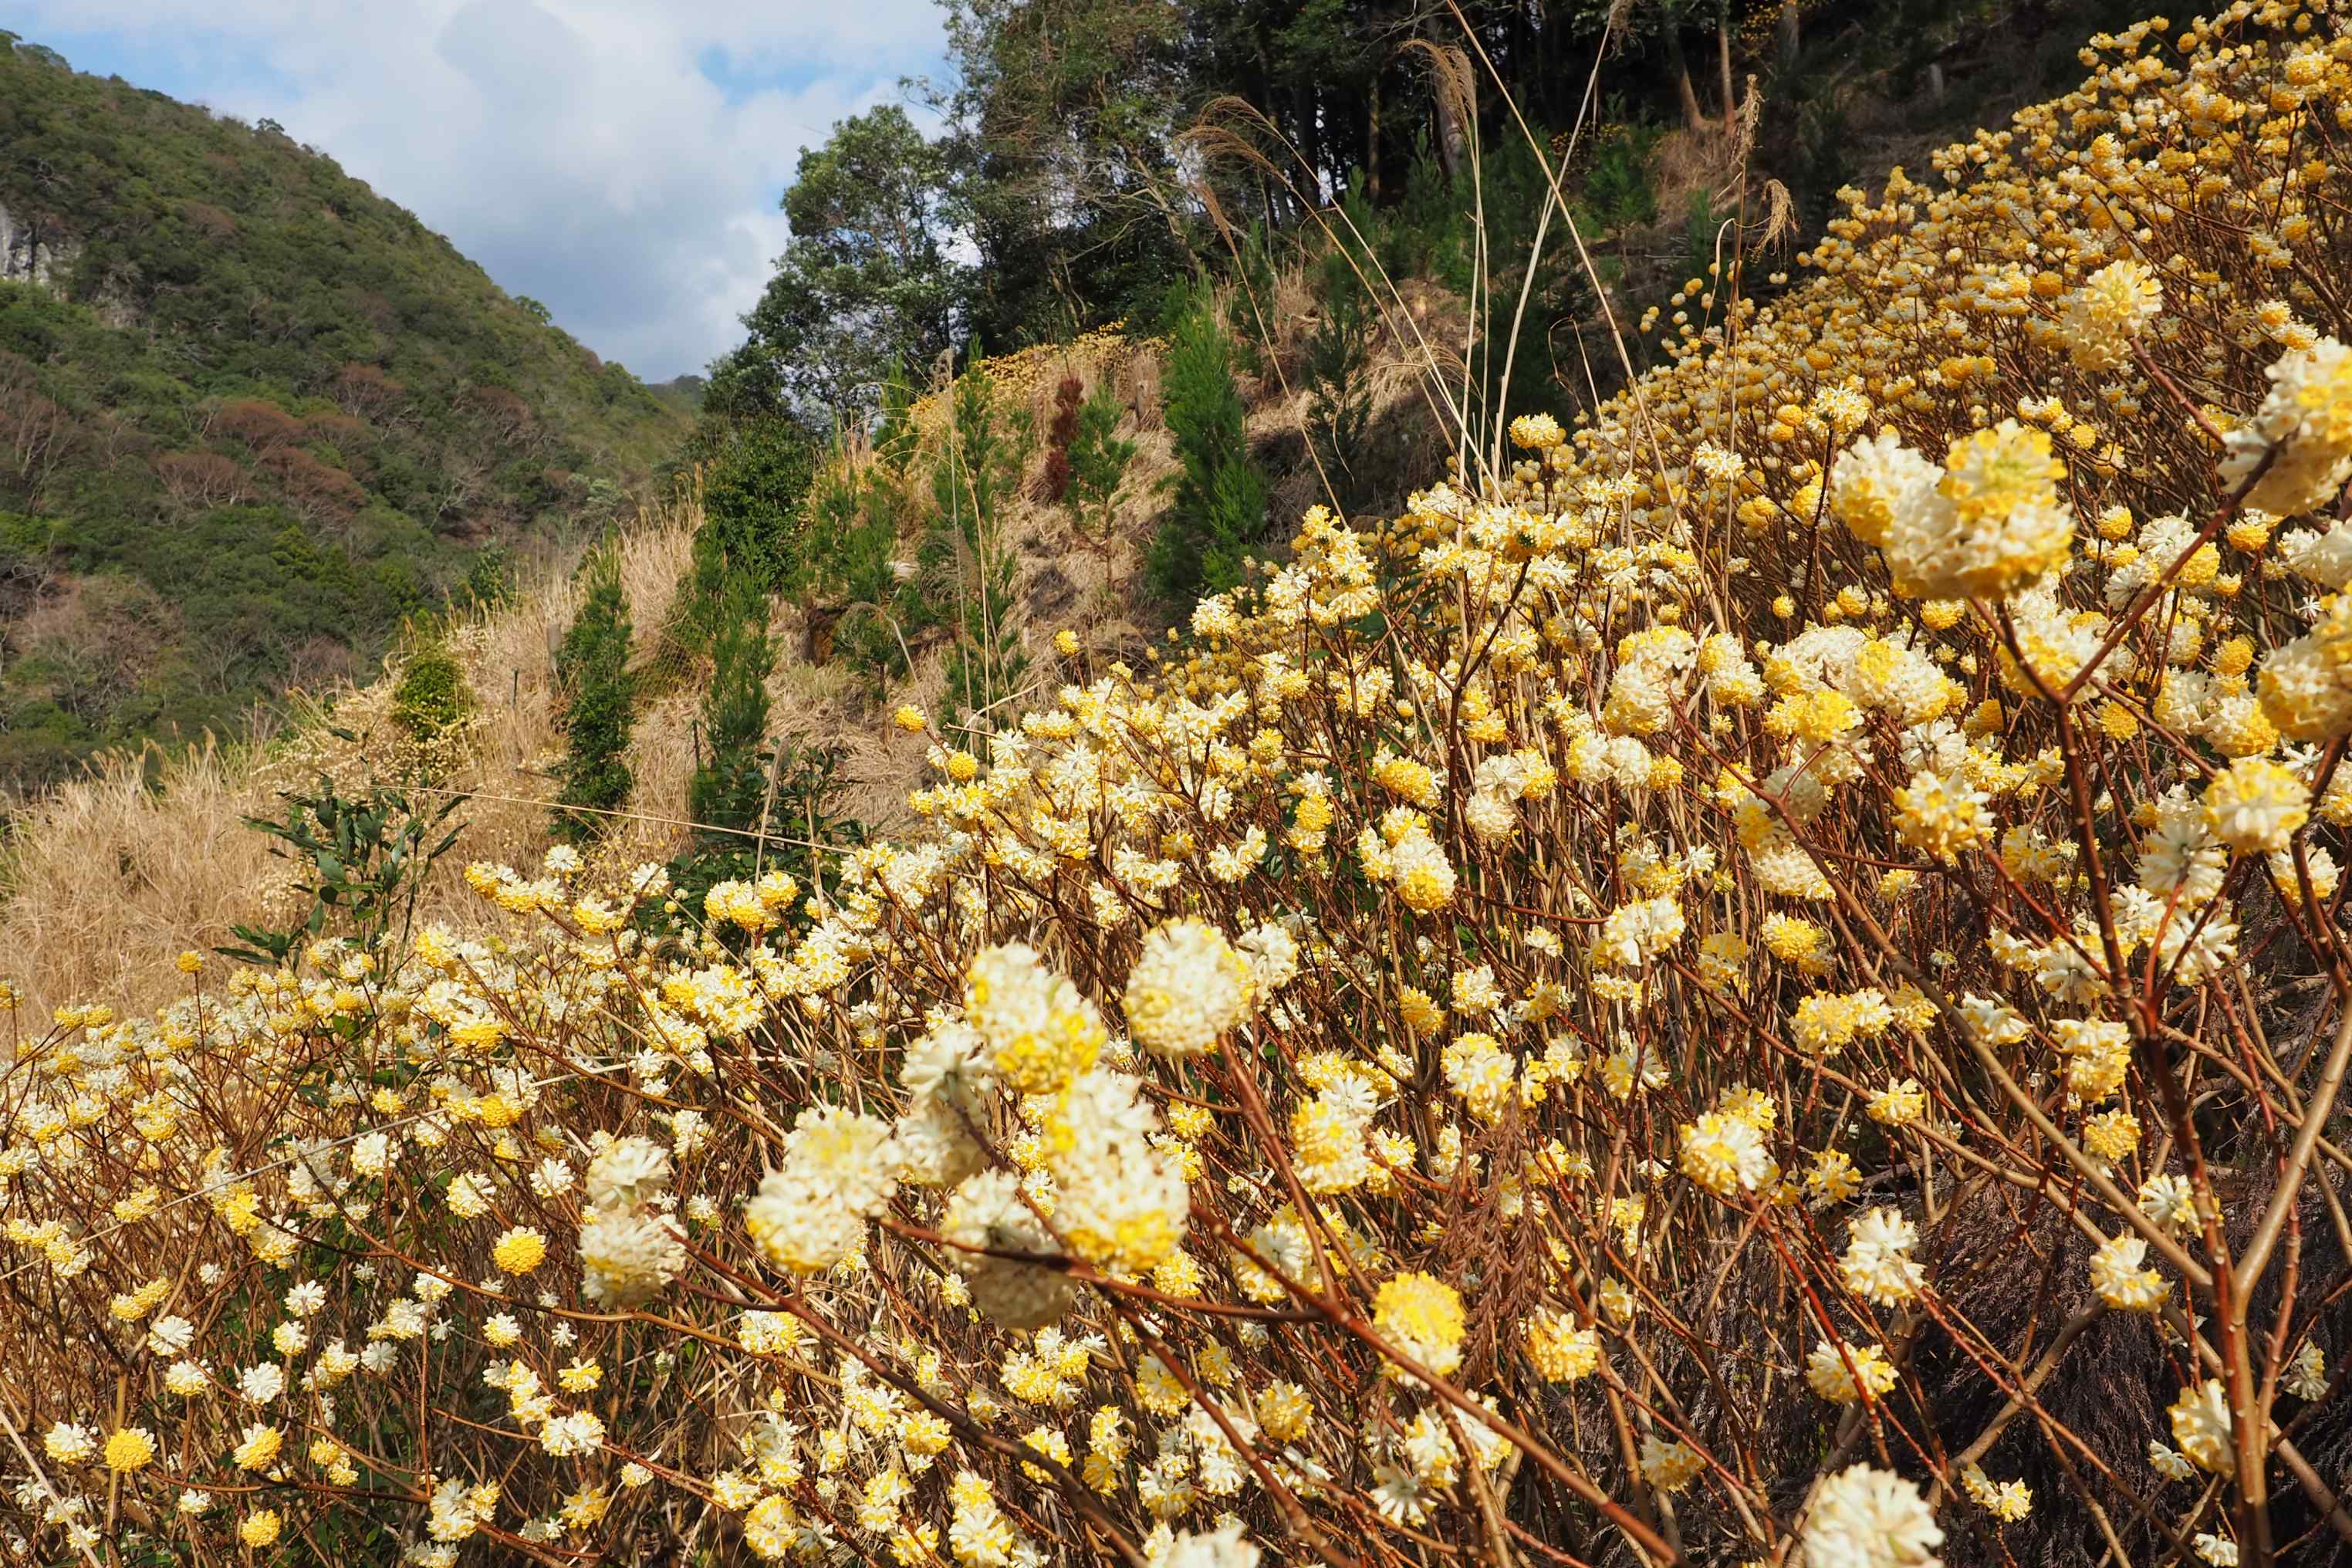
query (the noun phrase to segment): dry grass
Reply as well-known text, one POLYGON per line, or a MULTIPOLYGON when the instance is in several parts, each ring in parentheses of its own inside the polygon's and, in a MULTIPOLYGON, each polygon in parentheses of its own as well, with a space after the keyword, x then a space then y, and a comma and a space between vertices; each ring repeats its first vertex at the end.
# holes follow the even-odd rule
POLYGON ((178 989, 165 979, 175 973, 158 955, 223 942, 277 872, 261 837, 242 826, 240 816, 267 804, 247 755, 210 743, 167 763, 152 752, 108 760, 87 778, 60 788, 10 829, 7 865, 10 897, 0 915, 0 943, 12 974, 38 1005, 72 996, 119 994, 141 1005, 163 1000, 178 989), (143 770, 160 763, 152 786, 143 770))
MULTIPOLYGON (((213 742, 176 757, 155 750, 105 758, 82 779, 60 787, 9 826, 0 940, 8 972, 40 1009, 79 996, 107 995, 138 1009, 160 1005, 182 990, 170 955, 227 943, 232 925, 277 914, 289 870, 242 819, 278 810, 278 794, 324 773, 347 789, 411 771, 418 760, 388 715, 401 661, 392 658, 373 685, 338 688, 302 700, 289 725, 238 746, 213 742), (337 739, 329 724, 357 737, 337 739)), ((523 599, 456 626, 449 638, 476 693, 477 710, 453 763, 425 788, 471 794, 463 837, 425 896, 432 912, 474 920, 458 872, 468 858, 534 859, 543 846, 551 763, 558 752, 551 669, 553 639, 574 610, 571 574, 558 572, 523 599)), ((688 505, 651 512, 622 540, 624 587, 651 660, 678 657, 656 635, 685 561, 695 513, 688 505)), ((640 771, 639 809, 653 816, 679 816, 692 764, 686 720, 691 691, 657 701, 639 726, 633 763, 640 771)), ((675 826, 631 820, 614 837, 615 854, 666 855, 675 826)))

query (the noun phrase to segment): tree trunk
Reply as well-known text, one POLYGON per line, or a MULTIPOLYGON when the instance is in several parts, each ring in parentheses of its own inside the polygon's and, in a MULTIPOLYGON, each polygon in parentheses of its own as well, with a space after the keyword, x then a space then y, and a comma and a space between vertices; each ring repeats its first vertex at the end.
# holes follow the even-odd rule
POLYGON ((1317 96, 1309 85, 1302 82, 1294 92, 1295 145, 1309 176, 1307 195, 1310 201, 1320 203, 1325 173, 1324 142, 1317 96))
POLYGON ((1717 34, 1718 63, 1725 126, 1727 134, 1736 134, 1738 117, 1738 105, 1736 99, 1732 67, 1730 39, 1732 24, 1727 0, 1719 0, 1717 34))
POLYGON ((1436 122, 1436 139, 1441 164, 1450 183, 1459 177, 1464 149, 1462 131, 1444 89, 1441 89, 1433 94, 1433 110, 1436 122))
POLYGON ((1381 119, 1380 77, 1376 68, 1370 81, 1367 96, 1366 145, 1364 162, 1366 195, 1368 202, 1376 208, 1381 203, 1381 193, 1380 146, 1381 119))
POLYGON ((1791 69, 1796 66, 1801 47, 1801 22, 1798 0, 1782 0, 1776 26, 1779 62, 1784 69, 1791 69))
POLYGON ((1670 21, 1663 31, 1669 70, 1674 79, 1686 129, 1694 132, 1703 130, 1706 122, 1699 104, 1677 27, 1670 21))

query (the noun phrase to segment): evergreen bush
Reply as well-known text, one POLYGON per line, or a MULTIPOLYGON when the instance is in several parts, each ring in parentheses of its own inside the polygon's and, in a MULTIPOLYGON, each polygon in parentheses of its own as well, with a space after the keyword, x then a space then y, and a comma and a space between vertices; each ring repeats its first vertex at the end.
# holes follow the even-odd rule
POLYGON ((583 569, 587 592, 559 650, 556 664, 559 688, 564 705, 559 722, 568 745, 561 769, 561 809, 553 816, 553 831, 560 839, 577 846, 602 835, 609 819, 597 814, 619 809, 628 800, 634 779, 625 759, 634 716, 634 683, 628 666, 632 630, 614 551, 606 548, 592 555, 583 569))
POLYGON ((1241 582, 1243 559, 1263 534, 1267 500, 1267 479, 1251 458, 1244 425, 1244 408, 1233 374, 1233 342, 1204 291, 1175 324, 1164 384, 1165 415, 1175 439, 1180 469, 1164 481, 1173 492, 1172 507, 1153 543, 1148 565, 1152 588, 1173 605, 1232 588, 1241 582))
POLYGON ((1075 428, 1068 447, 1069 481, 1066 500, 1081 531, 1099 540, 1108 533, 1118 492, 1139 446, 1135 440, 1119 438, 1117 432, 1127 410, 1107 382, 1097 386, 1076 410, 1075 428))
POLYGON ((454 729, 472 711, 473 699, 461 667, 444 643, 436 639, 424 642, 407 660, 394 691, 391 713, 397 727, 414 741, 432 742, 454 729))
POLYGON ((1358 471, 1363 461, 1364 438, 1372 412, 1370 370, 1374 317, 1370 300, 1348 248, 1339 247, 1325 255, 1320 265, 1320 316, 1306 341, 1300 376, 1307 393, 1307 428, 1311 450, 1338 506, 1348 511, 1365 500, 1358 471))
POLYGON ((946 667, 949 710, 961 716, 985 714, 1017 689, 1028 665, 1018 620, 1019 564, 1003 537, 1006 510, 1016 495, 1032 441, 1027 413, 1003 408, 983 362, 976 357, 954 387, 950 426, 931 475, 936 521, 928 552, 933 569, 950 568, 953 573, 955 639, 946 667))
POLYGON ((736 842, 736 831, 755 826, 764 789, 763 754, 771 710, 765 683, 774 666, 774 650, 767 625, 769 603, 766 594, 748 576, 733 576, 723 586, 714 641, 712 675, 701 710, 704 754, 689 784, 688 812, 706 847, 729 847, 736 842))
POLYGON ((706 528, 730 574, 747 574, 768 593, 794 594, 810 567, 802 507, 815 473, 819 451, 806 433, 790 420, 771 416, 750 420, 741 426, 705 476, 703 496, 706 528))

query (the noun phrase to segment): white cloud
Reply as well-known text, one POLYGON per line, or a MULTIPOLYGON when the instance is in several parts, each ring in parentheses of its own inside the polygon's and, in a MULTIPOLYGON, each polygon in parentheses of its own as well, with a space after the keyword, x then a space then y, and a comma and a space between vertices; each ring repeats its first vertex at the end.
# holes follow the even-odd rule
POLYGON ((822 141, 835 120, 899 97, 898 78, 937 68, 942 40, 932 0, 36 0, 16 28, 30 39, 183 37, 193 93, 222 113, 271 118, 445 235, 509 291, 540 298, 581 341, 653 380, 697 369, 740 339, 740 314, 754 302, 789 232, 776 204, 803 147, 822 141))

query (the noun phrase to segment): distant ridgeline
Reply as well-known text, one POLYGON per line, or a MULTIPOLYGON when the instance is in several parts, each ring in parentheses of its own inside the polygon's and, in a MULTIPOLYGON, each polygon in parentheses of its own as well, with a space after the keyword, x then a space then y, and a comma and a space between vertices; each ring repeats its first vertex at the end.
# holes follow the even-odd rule
POLYGON ((516 540, 597 526, 677 443, 690 421, 688 397, 657 394, 547 322, 544 307, 506 295, 446 240, 267 120, 253 127, 130 85, 74 72, 56 53, 0 31, 0 800, 58 777, 98 746, 236 727, 256 701, 364 666, 406 616, 486 583, 516 540))

